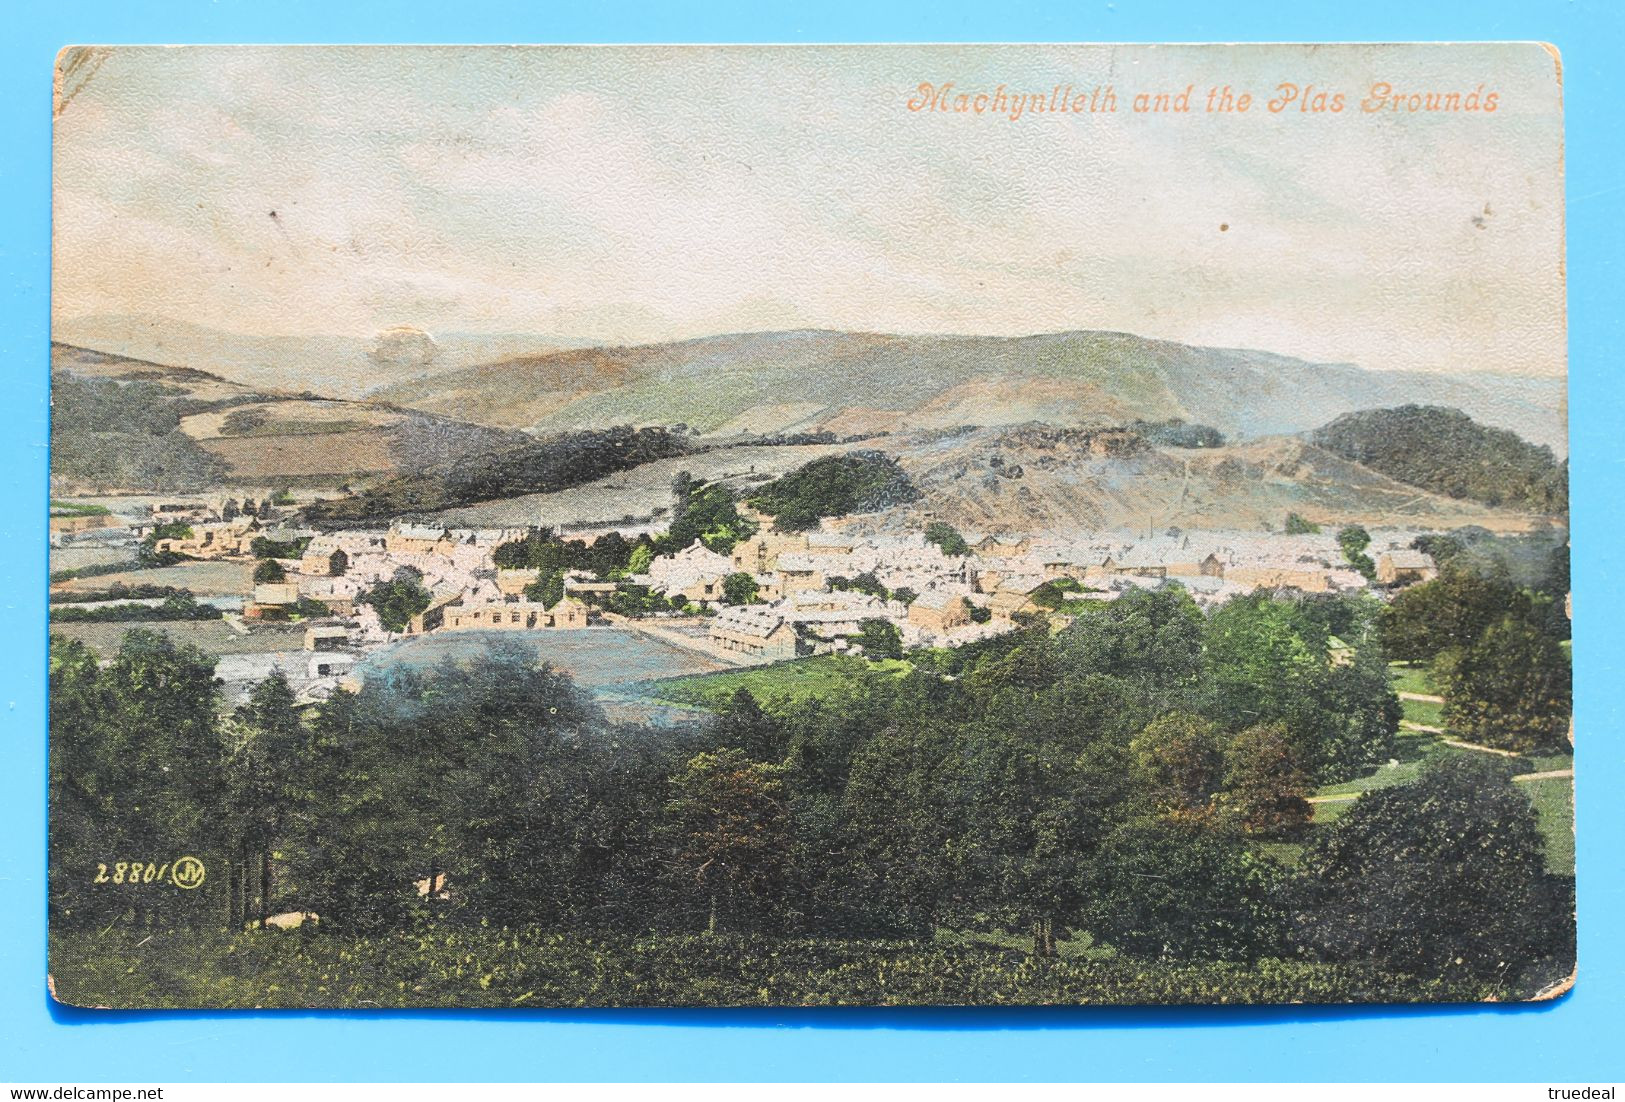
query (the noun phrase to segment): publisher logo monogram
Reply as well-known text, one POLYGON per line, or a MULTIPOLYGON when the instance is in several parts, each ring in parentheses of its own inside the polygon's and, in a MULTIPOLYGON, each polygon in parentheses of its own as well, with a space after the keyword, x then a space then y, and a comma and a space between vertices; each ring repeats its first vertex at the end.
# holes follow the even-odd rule
POLYGON ((170 874, 172 883, 178 888, 190 890, 201 886, 205 879, 206 872, 203 862, 196 857, 184 856, 174 862, 170 874))

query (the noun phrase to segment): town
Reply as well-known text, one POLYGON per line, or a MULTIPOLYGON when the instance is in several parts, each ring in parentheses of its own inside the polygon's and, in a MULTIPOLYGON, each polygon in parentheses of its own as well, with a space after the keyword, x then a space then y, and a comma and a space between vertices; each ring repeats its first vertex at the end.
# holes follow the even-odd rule
POLYGON ((244 699, 254 684, 279 671, 306 702, 324 699, 337 687, 358 688, 364 656, 381 647, 443 632, 638 631, 732 668, 837 652, 887 658, 918 647, 954 647, 1011 631, 1029 616, 1044 616, 1059 628, 1094 603, 1112 601, 1131 590, 1180 585, 1204 608, 1258 589, 1323 594, 1392 590, 1437 576, 1435 562, 1414 546, 1422 532, 1403 528, 1357 529, 1369 542, 1351 552, 1339 535, 1293 516, 1284 532, 1203 531, 1032 536, 958 532, 937 523, 904 533, 863 534, 836 518, 809 532, 778 531, 771 517, 741 503, 739 514, 755 532, 721 552, 698 538, 683 548, 610 569, 566 568, 550 579, 540 568, 503 566, 501 550, 541 537, 590 549, 605 539, 626 547, 628 534, 610 526, 561 532, 543 526, 464 529, 397 519, 385 529, 322 531, 300 526, 292 499, 279 506, 268 492, 259 502, 216 498, 152 501, 122 516, 69 514, 52 518, 52 544, 61 548, 146 543, 167 561, 256 563, 241 596, 211 599, 239 632, 259 625, 303 625, 303 648, 221 655, 217 671, 230 699, 244 699), (384 608, 379 594, 403 586, 407 607, 384 608))

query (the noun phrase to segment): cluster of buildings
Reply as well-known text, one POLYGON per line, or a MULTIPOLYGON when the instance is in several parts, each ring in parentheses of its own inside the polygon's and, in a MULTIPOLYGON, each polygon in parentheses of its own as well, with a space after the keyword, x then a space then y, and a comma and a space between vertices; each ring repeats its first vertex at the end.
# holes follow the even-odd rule
MULTIPOLYGON (((995 535, 973 537, 964 555, 948 555, 919 535, 855 538, 825 533, 799 535, 768 532, 738 544, 727 560, 696 545, 650 576, 658 584, 675 585, 697 602, 717 589, 726 571, 751 573, 757 584, 757 601, 747 606, 724 608, 710 624, 711 640, 728 652, 765 660, 846 649, 865 620, 880 619, 894 624, 904 645, 955 645, 1012 629, 1022 614, 1042 612, 1063 601, 1110 601, 1131 590, 1179 583, 1199 604, 1208 605, 1260 588, 1332 594, 1365 589, 1372 583, 1348 562, 1335 536, 1206 531, 1139 539, 1123 534, 1070 542, 995 535), (878 584, 856 593, 849 586, 859 576, 878 584)), ((1409 548, 1417 532, 1393 530, 1376 533, 1369 549, 1380 585, 1402 585, 1431 578, 1438 572, 1430 557, 1409 548)))
MULTIPOLYGON (((706 619, 682 618, 693 644, 722 659, 745 664, 854 649, 870 620, 890 624, 902 646, 955 645, 1011 630, 1025 614, 1076 608, 1075 601, 1112 601, 1128 591, 1179 584, 1204 606, 1261 588, 1333 593, 1365 589, 1371 584, 1348 560, 1334 535, 1199 531, 1148 537, 1112 533, 1071 540, 994 534, 968 536, 962 553, 949 554, 917 532, 858 536, 835 531, 780 533, 767 524, 723 555, 699 542, 651 560, 645 572, 619 580, 570 571, 551 601, 533 599, 538 571, 499 568, 496 548, 528 537, 526 528, 457 528, 397 521, 386 530, 322 532, 276 527, 276 520, 244 515, 225 519, 202 503, 152 510, 149 525, 185 523, 188 532, 159 539, 157 547, 198 559, 243 559, 260 539, 289 549, 276 580, 261 581, 244 600, 243 619, 285 620, 301 613, 310 624, 305 652, 222 658, 223 678, 246 683, 268 663, 311 691, 342 677, 365 647, 407 635, 455 631, 576 629, 623 618, 602 608, 621 585, 643 586, 675 609, 700 610, 706 619), (398 632, 387 629, 363 596, 375 587, 408 577, 429 593, 429 604, 398 632)), ((1435 575, 1433 561, 1409 547, 1417 532, 1379 529, 1369 549, 1379 584, 1395 587, 1435 575)), ((63 517, 61 538, 102 529, 98 518, 63 517)))

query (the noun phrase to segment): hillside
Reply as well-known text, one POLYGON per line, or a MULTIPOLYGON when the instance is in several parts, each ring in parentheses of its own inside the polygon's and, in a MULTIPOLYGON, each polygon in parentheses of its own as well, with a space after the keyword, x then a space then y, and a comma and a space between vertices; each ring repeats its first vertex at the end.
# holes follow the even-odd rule
POLYGON ((1527 528, 1529 517, 1435 494, 1402 483, 1297 438, 1273 437, 1206 449, 1140 447, 1110 454, 1092 452, 1083 434, 1034 425, 946 434, 925 434, 896 444, 895 456, 924 499, 861 523, 875 527, 918 526, 924 517, 943 520, 964 531, 997 532, 1190 528, 1278 528, 1290 511, 1324 524, 1410 525, 1449 528, 1472 524, 1499 531, 1527 528))
POLYGON ((345 498, 316 502, 306 508, 306 519, 313 524, 333 527, 357 524, 381 524, 402 516, 424 516, 435 512, 504 499, 567 490, 617 473, 686 454, 690 447, 687 436, 658 427, 635 429, 624 426, 609 429, 564 433, 482 453, 461 455, 385 480, 345 498))
POLYGON ((112 355, 57 343, 52 345, 52 477, 61 488, 181 491, 231 484, 336 485, 353 479, 413 471, 475 453, 529 443, 529 438, 435 416, 366 402, 335 401, 312 395, 253 389, 204 371, 112 355))
MULTIPOLYGON (((378 338, 337 335, 244 335, 168 318, 119 315, 105 315, 61 320, 53 325, 54 340, 131 359, 185 364, 247 385, 277 391, 315 391, 335 398, 356 399, 367 397, 377 388, 412 379, 519 356, 534 356, 583 344, 570 338, 530 334, 432 333, 429 345, 401 341, 390 347, 378 338)), ((406 327, 399 332, 418 333, 406 327)))
POLYGON ((1311 434, 1310 439, 1319 446, 1403 482, 1450 497, 1542 514, 1565 513, 1568 505, 1566 464, 1559 464, 1550 448, 1528 444, 1515 433, 1482 426, 1458 409, 1409 405, 1393 409, 1377 409, 1346 414, 1311 434))
POLYGON ((594 347, 523 357, 418 378, 377 392, 390 402, 487 424, 535 431, 620 424, 686 424, 695 432, 720 436, 828 429, 841 434, 1040 422, 1068 427, 1177 419, 1214 427, 1232 438, 1308 431, 1348 411, 1423 401, 1454 405, 1487 423, 1516 428, 1530 439, 1562 449, 1566 436, 1563 380, 1371 371, 1340 364, 1317 364, 1257 351, 1202 348, 1119 333, 1080 331, 1016 338, 892 335, 812 331, 728 335, 634 347, 594 347))

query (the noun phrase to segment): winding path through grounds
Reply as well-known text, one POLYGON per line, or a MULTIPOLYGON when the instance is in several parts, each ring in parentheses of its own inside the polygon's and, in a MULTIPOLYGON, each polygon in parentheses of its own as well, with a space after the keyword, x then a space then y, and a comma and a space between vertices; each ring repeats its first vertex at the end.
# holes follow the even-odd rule
MULTIPOLYGON (((1522 783, 1548 779, 1573 778, 1575 772, 1572 768, 1542 771, 1516 775, 1511 778, 1514 782, 1522 783)), ((1337 795, 1307 797, 1305 801, 1312 805, 1347 802, 1357 799, 1366 792, 1357 792, 1337 795)))

